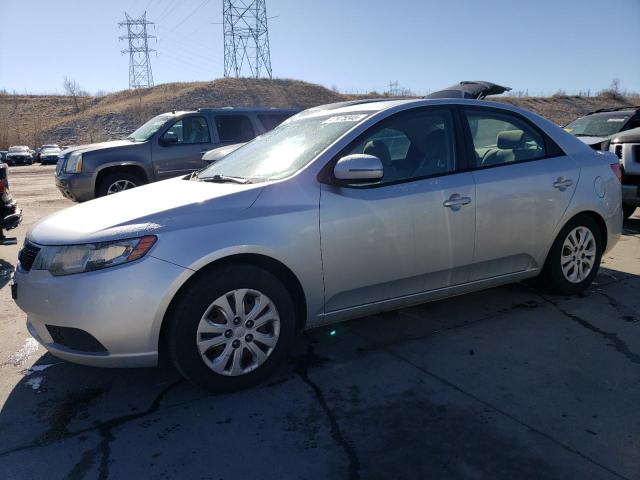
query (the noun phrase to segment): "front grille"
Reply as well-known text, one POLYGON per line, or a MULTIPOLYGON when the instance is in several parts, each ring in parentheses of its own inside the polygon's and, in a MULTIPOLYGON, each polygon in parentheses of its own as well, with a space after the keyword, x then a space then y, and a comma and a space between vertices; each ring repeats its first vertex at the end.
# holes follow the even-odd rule
POLYGON ((86 331, 76 328, 55 326, 51 325, 45 325, 54 342, 70 349, 84 352, 107 353, 107 349, 94 337, 86 331))
POLYGON ((616 156, 620 159, 622 159, 623 153, 623 146, 621 145, 616 145, 615 148, 615 152, 616 156))
POLYGON ((32 267, 36 257, 40 250, 40 248, 36 246, 27 240, 26 240, 24 245, 20 252, 18 257, 20 268, 24 271, 29 271, 32 267))

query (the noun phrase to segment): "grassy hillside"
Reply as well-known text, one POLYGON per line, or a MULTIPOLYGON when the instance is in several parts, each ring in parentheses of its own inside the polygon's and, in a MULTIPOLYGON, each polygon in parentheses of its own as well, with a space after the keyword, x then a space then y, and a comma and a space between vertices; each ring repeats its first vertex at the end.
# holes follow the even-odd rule
MULTIPOLYGON (((220 79, 210 82, 172 83, 135 91, 128 90, 99 97, 84 97, 0 94, 0 150, 10 145, 23 144, 33 146, 49 143, 68 145, 124 137, 152 116, 166 111, 228 106, 305 107, 351 99, 356 97, 338 93, 317 85, 296 80, 238 79, 220 79)), ((531 97, 495 97, 494 100, 508 103, 534 111, 559 124, 564 124, 580 115, 599 108, 629 105, 639 103, 638 99, 617 98, 610 96, 591 97, 559 96, 541 98, 531 97)))

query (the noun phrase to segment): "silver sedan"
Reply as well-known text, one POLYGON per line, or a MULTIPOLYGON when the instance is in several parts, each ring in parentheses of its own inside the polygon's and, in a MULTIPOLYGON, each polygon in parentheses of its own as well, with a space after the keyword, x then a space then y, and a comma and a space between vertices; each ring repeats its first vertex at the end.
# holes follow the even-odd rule
POLYGON ((153 366, 161 355, 167 355, 185 377, 206 388, 223 392, 253 385, 268 376, 285 357, 299 330, 539 276, 545 288, 564 294, 578 293, 588 287, 597 273, 601 257, 619 238, 622 220, 620 173, 616 155, 595 151, 540 116, 509 106, 481 100, 416 100, 355 101, 312 108, 297 115, 196 174, 157 183, 74 206, 46 218, 32 228, 20 254, 13 290, 18 305, 28 314, 28 331, 53 354, 68 361, 97 366, 153 366))

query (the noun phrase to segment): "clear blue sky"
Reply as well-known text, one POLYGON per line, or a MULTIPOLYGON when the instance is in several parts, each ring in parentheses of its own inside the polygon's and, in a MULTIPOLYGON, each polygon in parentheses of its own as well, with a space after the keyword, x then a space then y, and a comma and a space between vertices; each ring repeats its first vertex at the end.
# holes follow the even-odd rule
MULTIPOLYGON (((506 0, 490 1, 455 0, 445 1, 423 0, 267 0, 268 16, 278 16, 269 21, 273 76, 306 80, 344 91, 384 91, 392 80, 419 93, 435 90, 463 79, 489 80, 534 94, 606 88, 614 77, 621 79, 621 89, 640 91, 640 0, 506 0)), ((157 55, 151 58, 155 83, 215 79, 223 76, 222 25, 222 0, 0 0, 0 89, 22 93, 61 92, 64 75, 71 77, 89 92, 121 90, 128 87, 128 56, 119 53, 127 45, 119 40, 118 22, 124 20, 124 10, 137 17, 146 9, 149 20, 157 22, 157 55)))

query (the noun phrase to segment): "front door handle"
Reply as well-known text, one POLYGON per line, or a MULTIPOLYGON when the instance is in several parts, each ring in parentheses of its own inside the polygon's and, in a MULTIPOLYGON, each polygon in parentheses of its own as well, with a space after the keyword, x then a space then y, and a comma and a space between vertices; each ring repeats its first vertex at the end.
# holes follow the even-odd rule
POLYGON ((565 179, 562 177, 560 177, 553 183, 553 187, 559 189, 560 191, 564 191, 565 190, 569 187, 573 185, 573 181, 570 179, 565 179))
POLYGON ((462 196, 454 192, 449 199, 443 202, 443 206, 451 209, 457 211, 461 209, 461 207, 470 203, 471 203, 471 198, 462 196))

